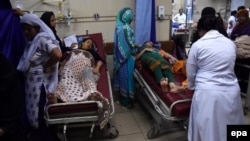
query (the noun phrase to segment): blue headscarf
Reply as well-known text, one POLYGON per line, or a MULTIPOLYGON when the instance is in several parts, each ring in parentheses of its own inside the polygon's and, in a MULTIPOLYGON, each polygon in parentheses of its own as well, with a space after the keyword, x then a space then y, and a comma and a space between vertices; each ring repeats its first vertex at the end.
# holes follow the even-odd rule
POLYGON ((134 31, 130 24, 133 18, 133 14, 131 9, 129 8, 122 8, 118 13, 116 19, 116 25, 114 37, 114 69, 117 70, 119 69, 120 65, 121 64, 125 61, 126 61, 128 57, 131 57, 131 55, 136 53, 135 44, 134 31))

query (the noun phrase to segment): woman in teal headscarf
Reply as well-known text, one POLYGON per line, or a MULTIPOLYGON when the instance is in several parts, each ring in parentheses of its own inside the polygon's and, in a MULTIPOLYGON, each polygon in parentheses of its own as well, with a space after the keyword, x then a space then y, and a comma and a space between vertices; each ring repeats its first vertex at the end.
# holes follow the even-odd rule
POLYGON ((116 20, 116 26, 114 36, 114 85, 115 91, 119 91, 119 100, 121 105, 124 106, 129 107, 127 108, 133 107, 134 89, 134 82, 133 73, 135 61, 134 55, 136 54, 135 42, 133 29, 130 24, 132 20, 133 16, 132 10, 129 8, 123 8, 118 12, 116 20))

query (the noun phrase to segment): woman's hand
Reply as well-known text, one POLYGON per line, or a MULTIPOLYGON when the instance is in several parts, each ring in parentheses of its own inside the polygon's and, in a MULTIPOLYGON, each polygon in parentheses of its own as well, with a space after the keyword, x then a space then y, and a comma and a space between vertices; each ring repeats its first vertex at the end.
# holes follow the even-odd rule
POLYGON ((59 62, 60 66, 64 66, 66 64, 67 60, 65 59, 59 62))
POLYGON ((170 59, 171 63, 173 64, 178 62, 178 59, 174 58, 176 57, 171 56, 170 59))
POLYGON ((103 62, 101 61, 97 61, 97 63, 95 67, 93 69, 93 73, 98 74, 100 74, 100 70, 103 64, 103 62))
POLYGON ((54 94, 50 93, 48 95, 47 93, 48 104, 54 104, 58 102, 57 98, 54 94))
POLYGON ((78 48, 78 43, 72 43, 70 47, 72 49, 78 48))
POLYGON ((44 66, 43 69, 44 73, 53 73, 55 71, 55 67, 53 66, 44 66))
POLYGON ((59 48, 55 48, 51 51, 49 60, 44 64, 43 69, 44 73, 51 73, 55 71, 56 67, 55 68, 56 63, 58 63, 62 56, 62 54, 59 48))
POLYGON ((100 68, 97 67, 93 68, 92 72, 93 70, 93 73, 98 74, 100 74, 99 69, 100 68))
POLYGON ((14 13, 20 16, 23 16, 24 15, 24 11, 23 11, 19 8, 13 8, 14 13))
POLYGON ((135 43, 135 47, 139 48, 140 47, 141 47, 139 44, 135 43))
POLYGON ((148 48, 148 47, 144 49, 145 51, 154 52, 155 52, 153 48, 148 48))

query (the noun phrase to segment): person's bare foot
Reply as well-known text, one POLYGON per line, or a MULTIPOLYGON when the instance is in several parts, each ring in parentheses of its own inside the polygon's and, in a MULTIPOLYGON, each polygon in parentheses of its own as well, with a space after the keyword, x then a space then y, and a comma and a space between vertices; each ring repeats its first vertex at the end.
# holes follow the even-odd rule
POLYGON ((181 86, 177 86, 174 84, 170 84, 170 92, 173 93, 180 93, 184 91, 185 91, 185 87, 181 86))
POLYGON ((57 97, 53 94, 49 94, 47 95, 48 103, 49 104, 54 104, 58 102, 57 99, 57 97))
POLYGON ((160 82, 160 86, 161 86, 163 92, 166 93, 168 92, 168 79, 166 78, 162 78, 160 82))

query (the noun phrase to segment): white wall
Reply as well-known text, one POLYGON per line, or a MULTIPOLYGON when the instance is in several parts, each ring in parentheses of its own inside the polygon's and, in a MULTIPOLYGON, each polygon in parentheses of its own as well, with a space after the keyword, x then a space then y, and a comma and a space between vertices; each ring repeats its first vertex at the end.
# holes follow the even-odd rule
POLYGON ((245 6, 248 8, 250 8, 250 0, 246 0, 245 2, 245 6))
MULTIPOLYGON (((232 10, 237 10, 238 7, 241 6, 245 4, 245 0, 231 0, 231 8, 232 10)), ((247 0, 246 0, 247 1, 247 0)), ((249 0, 248 1, 249 1, 249 0)))
MULTIPOLYGON (((135 12, 135 0, 67 0, 63 2, 64 6, 64 10, 63 13, 67 14, 67 10, 69 7, 71 14, 72 12, 73 18, 70 26, 65 23, 57 23, 57 30, 58 34, 61 38, 69 35, 76 34, 85 34, 87 29, 89 33, 93 33, 102 32, 103 36, 105 42, 113 42, 113 36, 114 32, 116 15, 120 8, 125 7, 129 7, 133 9, 133 12, 135 12), (100 17, 96 22, 93 16, 93 14, 98 13, 100 17)), ((156 24, 157 40, 160 41, 165 41, 169 39, 169 26, 170 24, 169 19, 171 19, 171 1, 160 0, 156 0, 156 6, 161 5, 165 6, 165 16, 164 20, 158 20, 156 24)), ((34 11, 34 13, 40 16, 44 12, 35 12, 38 11, 53 11, 57 16, 59 10, 58 6, 58 2, 44 3, 40 0, 20 0, 23 4, 25 10, 34 11)), ((16 0, 11 0, 12 4, 16 0)), ((134 27, 134 23, 133 24, 134 27)))
MULTIPOLYGON (((57 28, 58 33, 61 38, 69 35, 76 34, 85 34, 87 29, 89 33, 93 33, 102 32, 103 36, 105 42, 113 42, 113 36, 115 25, 115 21, 116 15, 119 9, 123 7, 131 7, 135 13, 135 0, 65 0, 64 4, 65 10, 63 13, 67 13, 67 9, 69 8, 73 16, 72 22, 69 26, 65 23, 58 23, 57 28), (100 16, 99 20, 95 21, 93 15, 97 12, 100 16)), ((175 0, 175 4, 172 6, 172 0, 155 0, 156 3, 155 6, 161 5, 165 7, 165 15, 164 20, 157 20, 156 25, 157 41, 165 41, 170 39, 170 21, 173 15, 177 14, 179 8, 185 8, 185 0, 175 0)), ((221 12, 222 17, 224 17, 226 5, 226 0, 196 0, 196 5, 194 6, 193 17, 193 21, 197 21, 200 17, 201 11, 204 7, 211 6, 209 7, 214 7, 216 11, 221 12)), ((47 3, 43 3, 42 0, 20 0, 23 4, 25 10, 34 11, 53 11, 57 15, 59 10, 58 6, 58 2, 47 3)), ((250 6, 250 0, 245 0, 246 7, 250 6)), ((41 15, 43 12, 35 12, 35 14, 41 15)), ((13 3, 16 0, 9 0, 13 3)))

